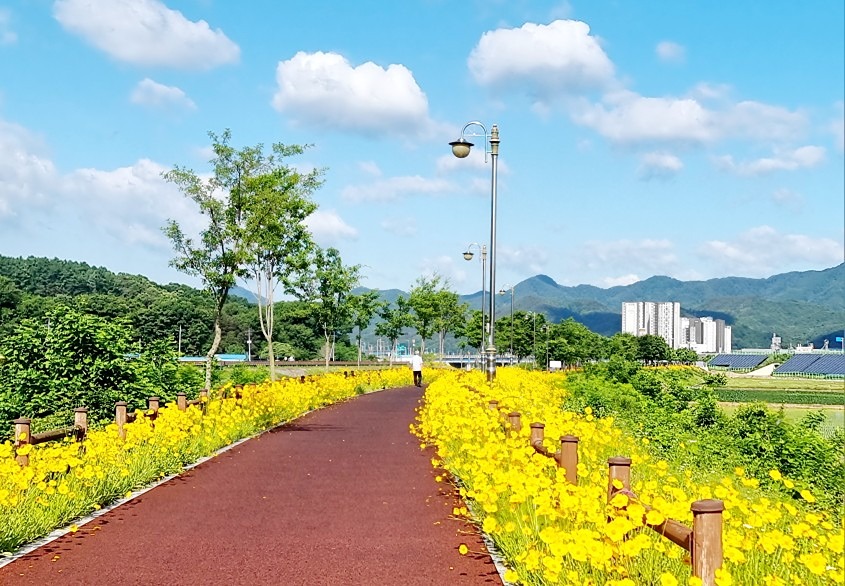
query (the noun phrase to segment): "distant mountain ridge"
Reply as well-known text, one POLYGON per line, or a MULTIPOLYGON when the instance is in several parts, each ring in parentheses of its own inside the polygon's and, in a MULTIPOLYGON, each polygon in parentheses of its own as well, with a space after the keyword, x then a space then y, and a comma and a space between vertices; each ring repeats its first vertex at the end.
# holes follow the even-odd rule
MULTIPOLYGON (((717 278, 703 281, 682 281, 664 276, 656 276, 625 286, 617 286, 605 289, 591 285, 563 286, 547 275, 536 275, 517 284, 514 289, 514 311, 539 311, 554 323, 571 317, 599 334, 609 336, 621 330, 621 307, 623 302, 638 301, 676 301, 680 303, 682 315, 723 319, 733 328, 733 348, 768 348, 773 332, 782 337, 785 344, 805 344, 812 341, 817 347, 827 338, 834 347, 835 336, 843 336, 845 308, 845 263, 819 271, 790 272, 759 279, 736 277, 717 278)), ((497 317, 510 313, 510 292, 496 297, 497 317)), ((460 297, 474 309, 480 308, 481 291, 460 297)), ((397 290, 391 290, 391 297, 395 299, 397 290)))

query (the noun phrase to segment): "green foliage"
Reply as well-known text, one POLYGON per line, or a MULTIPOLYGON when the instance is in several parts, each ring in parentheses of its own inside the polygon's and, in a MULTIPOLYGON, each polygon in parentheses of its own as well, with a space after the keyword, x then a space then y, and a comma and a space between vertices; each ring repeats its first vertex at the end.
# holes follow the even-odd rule
POLYGON ((827 405, 842 405, 845 397, 842 393, 835 393, 820 391, 776 390, 717 389, 715 391, 719 401, 744 403, 751 402, 758 402, 778 404, 799 404, 808 405, 812 404, 827 405))
POLYGON ((71 307, 58 306, 49 312, 45 321, 25 320, 8 336, 0 342, 0 353, 6 357, 0 366, 0 418, 4 430, 9 429, 8 421, 21 416, 39 418, 54 415, 64 417, 75 407, 83 406, 89 408, 89 417, 94 421, 113 418, 115 401, 126 401, 132 408, 143 407, 148 396, 156 395, 165 400, 172 399, 177 391, 196 392, 195 380, 185 377, 177 363, 174 349, 166 342, 152 341, 140 348, 131 328, 123 324, 85 313, 71 307))
POLYGON ((727 383, 727 375, 722 372, 708 372, 704 374, 704 379, 703 383, 710 387, 724 387, 727 383))

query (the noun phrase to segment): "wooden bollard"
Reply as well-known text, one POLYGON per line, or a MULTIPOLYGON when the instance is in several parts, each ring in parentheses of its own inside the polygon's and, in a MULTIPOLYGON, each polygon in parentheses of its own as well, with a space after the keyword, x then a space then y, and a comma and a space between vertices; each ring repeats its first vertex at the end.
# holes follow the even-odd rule
POLYGON ((490 400, 488 404, 488 408, 493 411, 497 411, 498 409, 498 401, 496 400, 490 400))
POLYGON ((120 439, 125 439, 126 435, 125 426, 127 422, 127 403, 124 401, 120 401, 115 404, 115 420, 118 430, 118 435, 120 439))
MULTIPOLYGON (((31 443, 31 420, 28 418, 18 418, 13 421, 14 427, 14 434, 15 438, 14 443, 15 450, 31 443)), ((27 466, 29 463, 29 454, 16 454, 16 461, 22 466, 27 466)))
POLYGON ((543 423, 536 422, 530 424, 530 446, 537 448, 542 448, 544 439, 544 427, 545 427, 543 423))
POLYGON ((182 392, 178 392, 176 396, 177 400, 177 405, 179 410, 184 411, 187 409, 187 398, 186 393, 182 392))
POLYGON ((608 500, 609 502, 617 491, 624 490, 630 490, 630 477, 631 459, 624 457, 613 457, 608 459, 609 474, 608 477, 608 500), (618 480, 623 484, 621 489, 616 488, 613 484, 614 480, 618 480))
POLYGON ((200 400, 205 399, 207 400, 209 396, 209 389, 205 388, 202 388, 200 392, 200 400))
POLYGON ((155 396, 147 398, 147 409, 152 411, 152 414, 149 415, 150 419, 154 419, 157 417, 160 404, 160 398, 155 396))
POLYGON ((344 378, 347 378, 348 377, 348 373, 347 371, 343 371, 344 378))
POLYGON ((715 582, 715 572, 722 566, 723 560, 722 527, 724 504, 721 500, 708 499, 692 502, 691 509, 693 516, 693 533, 691 547, 691 556, 693 576, 701 578, 703 586, 713 586, 715 582))
POLYGON ((74 434, 76 441, 82 441, 87 433, 88 429, 87 408, 82 407, 74 408, 74 434))
POLYGON ((577 466, 578 462, 578 437, 571 435, 565 435, 560 437, 560 456, 558 460, 558 466, 565 469, 565 476, 567 481, 574 485, 578 484, 577 466))
POLYGON ((351 371, 350 372, 350 376, 354 378, 355 376, 355 371, 353 370, 351 371))
POLYGON ((518 412, 512 412, 508 414, 508 422, 514 431, 518 432, 522 429, 521 418, 521 414, 518 412))
POLYGON ((302 374, 299 378, 299 382, 302 384, 304 384, 306 381, 306 377, 303 375, 302 374))

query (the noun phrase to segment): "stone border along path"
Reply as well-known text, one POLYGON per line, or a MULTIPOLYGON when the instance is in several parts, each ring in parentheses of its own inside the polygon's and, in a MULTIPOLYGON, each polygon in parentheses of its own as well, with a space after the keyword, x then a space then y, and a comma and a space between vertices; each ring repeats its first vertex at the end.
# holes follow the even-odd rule
POLYGON ((367 394, 305 415, 296 420, 238 444, 117 507, 93 517, 75 533, 66 532, 0 568, 0 585, 146 584, 211 585, 375 585, 392 584, 429 586, 503 584, 500 573, 475 525, 452 517, 452 508, 462 504, 452 484, 436 482, 430 462, 432 450, 420 450, 418 440, 408 432, 423 391, 413 386, 367 394), (457 548, 464 542, 471 552, 461 557, 457 548))

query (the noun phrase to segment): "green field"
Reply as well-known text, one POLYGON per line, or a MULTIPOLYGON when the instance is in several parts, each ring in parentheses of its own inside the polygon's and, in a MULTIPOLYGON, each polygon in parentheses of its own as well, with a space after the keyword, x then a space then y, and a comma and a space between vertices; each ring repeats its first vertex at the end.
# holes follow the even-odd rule
MULTIPOLYGON (((821 411, 825 416, 825 422, 819 431, 824 437, 831 437, 836 430, 845 429, 845 407, 839 406, 804 406, 791 405, 783 407, 784 416, 787 421, 794 423, 800 421, 807 413, 815 411, 821 411)), ((731 414, 735 412, 741 404, 738 403, 719 403, 720 408, 727 414, 731 414)), ((776 409, 781 409, 781 404, 775 405, 771 404, 769 408, 776 409)))

